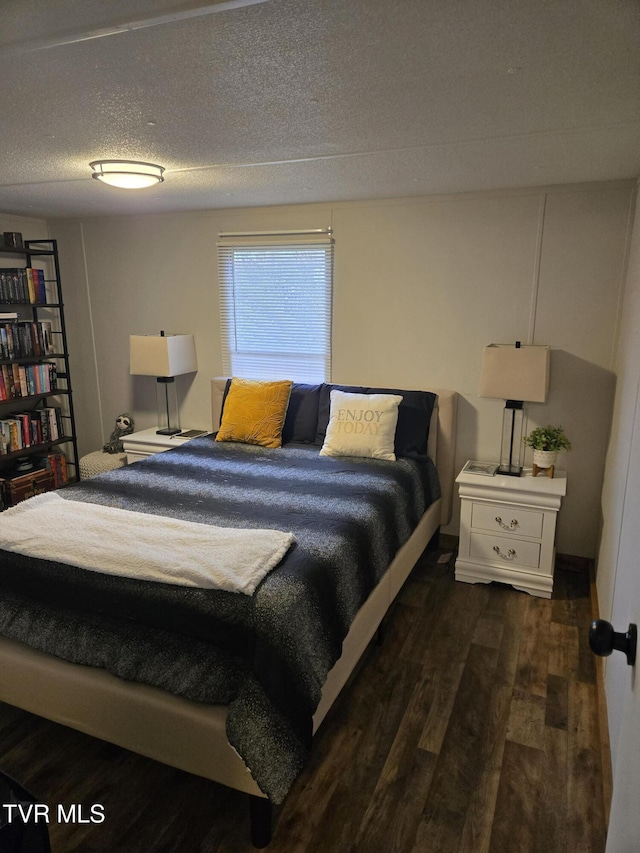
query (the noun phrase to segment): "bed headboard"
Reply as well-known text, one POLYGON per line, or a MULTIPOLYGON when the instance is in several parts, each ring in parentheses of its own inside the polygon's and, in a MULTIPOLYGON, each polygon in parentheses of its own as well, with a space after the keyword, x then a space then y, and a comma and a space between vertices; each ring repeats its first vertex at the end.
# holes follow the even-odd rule
MULTIPOLYGON (((432 413, 429 434, 428 450, 437 467, 441 484, 442 502, 441 524, 445 525, 451 520, 454 493, 455 467, 456 422, 457 412, 457 392, 444 389, 421 389, 431 391, 438 396, 432 413)), ((223 399, 228 377, 214 377, 211 381, 212 431, 216 432, 219 428, 223 399)))

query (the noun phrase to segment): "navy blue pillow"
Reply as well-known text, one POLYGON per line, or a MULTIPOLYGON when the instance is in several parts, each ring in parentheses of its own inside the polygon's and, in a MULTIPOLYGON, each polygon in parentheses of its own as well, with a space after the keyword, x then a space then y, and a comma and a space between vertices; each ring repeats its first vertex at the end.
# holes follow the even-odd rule
POLYGON ((322 384, 321 389, 318 416, 318 425, 315 443, 321 445, 323 444, 330 417, 330 390, 337 390, 353 393, 376 394, 374 393, 399 395, 403 397, 398 410, 398 420, 395 438, 395 456, 427 456, 427 450, 429 426, 436 395, 432 392, 369 387, 322 384))
MULTIPOLYGON (((319 404, 321 388, 320 384, 315 385, 300 383, 293 383, 291 389, 282 435, 282 443, 294 442, 314 444, 317 430, 319 404)), ((231 383, 231 379, 228 378, 223 395, 221 416, 231 383)))
POLYGON ((314 444, 316 436, 321 387, 320 383, 316 385, 300 383, 293 383, 283 429, 282 438, 283 444, 294 442, 314 444))

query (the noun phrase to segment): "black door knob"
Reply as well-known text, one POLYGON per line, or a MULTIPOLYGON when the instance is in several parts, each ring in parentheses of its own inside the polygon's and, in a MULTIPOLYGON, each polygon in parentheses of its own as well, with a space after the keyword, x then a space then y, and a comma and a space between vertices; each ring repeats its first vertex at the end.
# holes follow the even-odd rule
POLYGON ((626 656, 628 665, 634 666, 636 658, 637 636, 637 628, 635 624, 630 624, 627 633, 615 632, 611 623, 604 620, 595 620, 591 625, 589 635, 589 641, 592 651, 599 656, 608 656, 615 650, 622 651, 626 656))

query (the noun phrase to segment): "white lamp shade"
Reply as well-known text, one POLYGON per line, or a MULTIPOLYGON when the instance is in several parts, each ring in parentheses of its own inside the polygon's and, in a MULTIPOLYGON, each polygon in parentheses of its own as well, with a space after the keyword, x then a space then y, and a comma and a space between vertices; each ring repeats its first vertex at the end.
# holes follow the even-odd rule
POLYGON ((545 346, 521 346, 491 344, 484 348, 480 381, 479 396, 498 398, 505 400, 536 402, 545 402, 548 390, 550 358, 550 348, 545 346))
POLYGON ((130 375, 145 375, 159 377, 172 377, 197 371, 197 364, 194 339, 193 335, 149 335, 145 336, 130 336, 130 375))

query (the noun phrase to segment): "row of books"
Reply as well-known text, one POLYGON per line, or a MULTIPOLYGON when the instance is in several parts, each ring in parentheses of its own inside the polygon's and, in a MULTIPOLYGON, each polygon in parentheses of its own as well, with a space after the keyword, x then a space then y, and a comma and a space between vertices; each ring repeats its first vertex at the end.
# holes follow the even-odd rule
POLYGON ((45 393, 57 390, 58 385, 57 368, 56 364, 51 362, 44 362, 39 364, 30 365, 6 364, 0 365, 0 402, 45 393))
POLYGON ((15 413, 10 417, 0 419, 0 454, 5 454, 57 440, 63 435, 60 407, 45 407, 24 413, 15 413))
MULTIPOLYGON (((52 322, 48 321, 19 321, 12 319, 8 322, 0 322, 0 358, 4 359, 27 358, 54 354, 54 348, 52 322)), ((0 315, 0 321, 7 319, 7 315, 0 315)))
POLYGON ((36 459, 36 464, 40 467, 45 470, 51 471, 53 475, 54 488, 59 488, 67 484, 69 479, 68 474, 67 460, 65 454, 60 451, 52 451, 44 457, 36 459))
POLYGON ((44 304, 47 300, 45 279, 43 270, 32 268, 2 268, 0 272, 0 302, 9 303, 36 304, 44 304))

